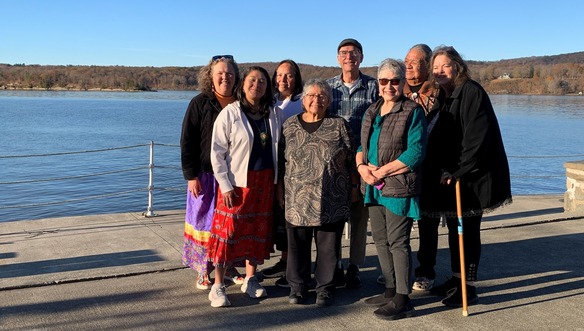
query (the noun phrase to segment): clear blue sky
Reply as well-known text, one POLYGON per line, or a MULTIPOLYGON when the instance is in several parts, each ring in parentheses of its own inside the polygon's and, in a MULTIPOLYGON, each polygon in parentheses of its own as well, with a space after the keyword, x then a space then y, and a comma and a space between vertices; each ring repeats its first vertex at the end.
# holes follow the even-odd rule
POLYGON ((366 0, 298 1, 166 0, 98 0, 0 0, 0 63, 10 64, 73 65, 172 66, 195 66, 205 64, 213 54, 233 54, 237 62, 277 62, 288 57, 300 63, 337 67, 336 52, 338 42, 347 37, 357 38, 365 48, 363 66, 375 66, 386 57, 403 58, 411 45, 424 42, 433 48, 442 44, 454 46, 466 60, 481 60, 490 61, 532 56, 553 55, 584 51, 584 0, 548 1, 476 1, 472 0, 414 1, 366 0))

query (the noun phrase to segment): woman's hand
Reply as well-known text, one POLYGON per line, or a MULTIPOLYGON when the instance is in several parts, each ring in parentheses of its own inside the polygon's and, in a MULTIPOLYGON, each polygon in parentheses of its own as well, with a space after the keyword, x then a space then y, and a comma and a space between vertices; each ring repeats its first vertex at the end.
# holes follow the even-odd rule
POLYGON ((373 171, 372 170, 372 175, 380 179, 381 180, 387 177, 407 173, 411 171, 404 163, 397 159, 377 168, 373 171))
POLYGON ((192 193, 195 198, 198 198, 200 193, 201 193, 203 188, 201 183, 197 176, 194 179, 190 180, 188 180, 188 191, 192 193))
POLYGON ((370 185, 374 185, 380 182, 380 179, 372 173, 378 170, 378 167, 370 164, 363 164, 358 167, 357 171, 358 171, 361 177, 366 183, 370 185))
POLYGON ((388 176, 389 173, 388 173, 384 167, 375 167, 376 169, 371 172, 373 176, 374 176, 377 178, 382 179, 388 176))
POLYGON ((238 197, 234 190, 230 190, 232 191, 225 192, 222 194, 224 203, 226 207, 231 208, 233 208, 235 198, 238 197))
POLYGON ((445 171, 444 171, 442 175, 441 174, 440 183, 443 185, 449 185, 457 179, 451 174, 445 171))

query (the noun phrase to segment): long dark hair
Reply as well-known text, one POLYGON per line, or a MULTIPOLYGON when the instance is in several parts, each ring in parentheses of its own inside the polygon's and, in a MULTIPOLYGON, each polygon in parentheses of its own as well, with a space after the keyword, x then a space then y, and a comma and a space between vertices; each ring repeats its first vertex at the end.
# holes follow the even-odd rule
POLYGON ((252 108, 252 107, 247 100, 244 90, 243 90, 246 77, 253 71, 260 71, 266 80, 266 90, 264 94, 261 98, 259 104, 258 110, 261 115, 265 117, 268 117, 274 102, 273 97, 272 87, 270 83, 268 71, 262 67, 258 66, 252 66, 245 70, 241 76, 241 80, 237 89, 237 100, 241 103, 243 110, 249 112, 252 108))
POLYGON ((297 100, 300 96, 303 90, 303 84, 301 74, 299 67, 296 62, 290 59, 283 60, 277 65, 272 77, 272 85, 276 93, 278 91, 277 86, 277 69, 283 64, 288 64, 292 67, 294 72, 295 82, 292 91, 291 100, 297 100))

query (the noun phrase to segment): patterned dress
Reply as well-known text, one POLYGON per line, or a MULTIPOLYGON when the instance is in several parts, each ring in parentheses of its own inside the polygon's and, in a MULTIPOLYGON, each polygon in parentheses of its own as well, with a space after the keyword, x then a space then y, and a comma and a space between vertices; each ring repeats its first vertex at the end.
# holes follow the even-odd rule
POLYGON ((294 116, 285 122, 282 133, 284 142, 279 145, 282 149, 285 171, 284 180, 285 188, 285 214, 287 222, 295 226, 318 226, 347 220, 350 214, 349 207, 351 188, 351 171, 354 161, 354 156, 351 133, 346 121, 339 116, 329 115, 324 118, 320 127, 314 133, 309 133, 303 128, 298 116, 294 116))

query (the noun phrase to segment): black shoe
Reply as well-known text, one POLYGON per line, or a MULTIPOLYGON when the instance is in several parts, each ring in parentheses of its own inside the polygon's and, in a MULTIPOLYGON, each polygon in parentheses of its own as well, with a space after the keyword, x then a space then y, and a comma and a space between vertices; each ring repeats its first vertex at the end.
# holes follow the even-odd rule
POLYGON ((294 292, 289 295, 289 303, 292 304, 303 304, 306 298, 306 293, 296 292, 294 292))
POLYGON ((334 297, 333 294, 328 291, 324 290, 317 293, 316 305, 320 307, 327 307, 331 305, 333 301, 334 297))
MULTIPOLYGON (((458 308, 462 307, 462 290, 461 285, 451 291, 450 295, 441 302, 448 307, 458 308)), ((467 305, 473 305, 478 303, 478 297, 476 293, 476 287, 467 285, 466 287, 467 295, 467 305)))
POLYGON ((453 289, 457 287, 461 286, 461 279, 456 277, 453 277, 449 279, 444 283, 440 285, 432 287, 429 291, 432 294, 445 297, 448 296, 449 292, 453 289))
POLYGON ((379 318, 386 320, 394 320, 401 319, 414 316, 415 310, 411 302, 407 302, 403 307, 399 308, 396 305, 394 301, 390 301, 390 302, 374 311, 374 315, 379 318))
POLYGON ((362 285, 359 275, 359 269, 357 265, 349 264, 345 277, 345 287, 348 288, 357 289, 355 288, 360 288, 362 285))
POLYGON ((276 280, 275 285, 279 287, 286 288, 290 288, 290 286, 285 276, 283 276, 276 280))
POLYGON ((281 259, 276 263, 276 264, 271 267, 264 269, 261 271, 264 278, 273 278, 285 276, 287 264, 287 262, 281 259))
POLYGON ((393 298, 394 297, 396 293, 396 289, 394 288, 386 288, 384 293, 368 298, 364 300, 364 303, 368 305, 374 305, 379 306, 388 304, 393 298))
POLYGON ((335 287, 341 287, 345 286, 345 278, 343 268, 342 266, 335 268, 334 276, 333 281, 335 287))

